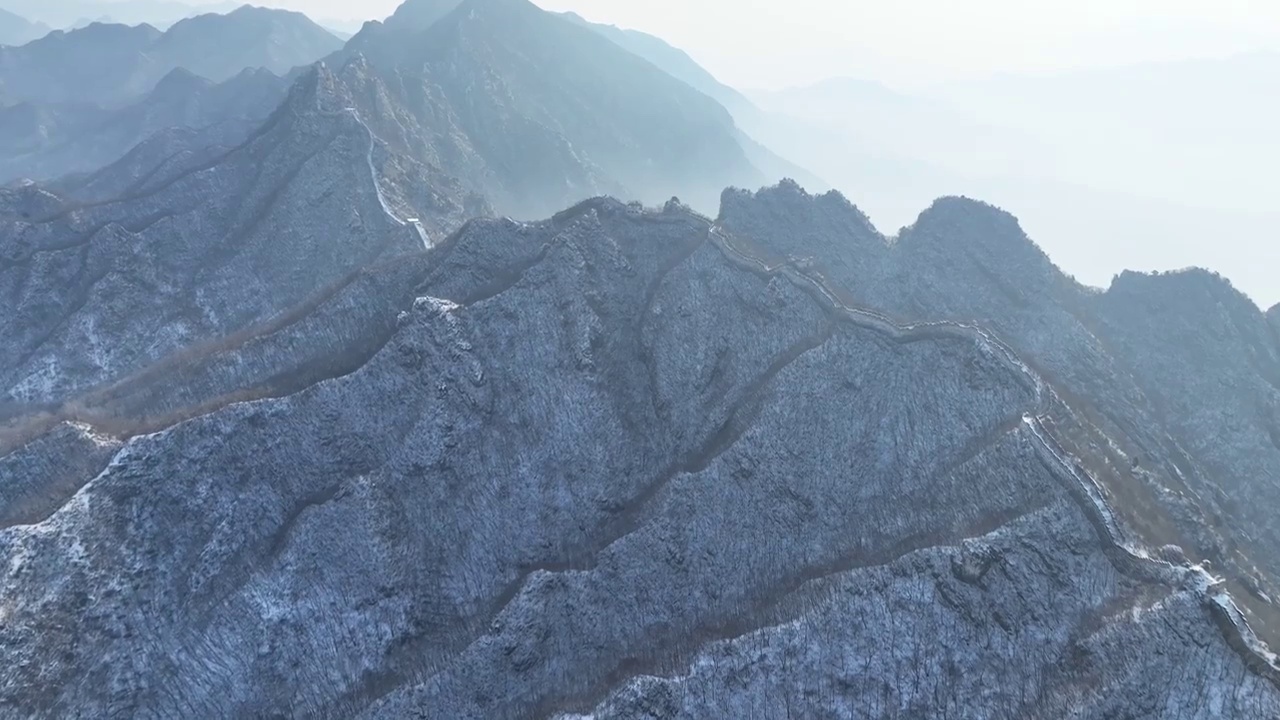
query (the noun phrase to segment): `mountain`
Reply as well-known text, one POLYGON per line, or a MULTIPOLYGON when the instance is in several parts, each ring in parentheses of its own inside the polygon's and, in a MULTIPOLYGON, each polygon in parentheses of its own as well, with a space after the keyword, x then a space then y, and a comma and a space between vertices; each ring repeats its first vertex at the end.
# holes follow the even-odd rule
POLYGON ((668 74, 720 103, 733 117, 739 129, 738 138, 751 163, 769 178, 789 177, 800 181, 810 188, 824 188, 830 186, 808 170, 782 157, 751 136, 767 124, 764 114, 740 92, 722 83, 697 63, 686 53, 655 36, 633 30, 622 29, 615 26, 590 22, 575 13, 569 12, 561 15, 574 23, 594 31, 636 56, 642 58, 668 74))
POLYGON ((219 85, 179 68, 171 72, 144 98, 120 109, 107 111, 93 106, 40 107, 27 103, 0 110, 0 127, 5 128, 9 143, 0 148, 0 181, 21 178, 51 180, 69 175, 95 171, 119 160, 152 135, 175 127, 215 133, 228 132, 246 136, 266 119, 285 97, 287 81, 265 70, 247 70, 219 85))
POLYGON ((364 56, 409 115, 378 134, 404 139, 404 146, 490 196, 499 210, 523 217, 544 215, 591 194, 607 192, 655 203, 675 193, 701 207, 714 207, 719 189, 728 184, 753 184, 761 175, 746 156, 730 114, 715 101, 595 33, 522 0, 410 0, 383 23, 368 23, 331 63, 364 56))
POLYGON ((343 42, 301 13, 245 5, 227 14, 208 13, 180 21, 157 39, 150 52, 170 59, 169 64, 187 69, 200 76, 216 81, 228 79, 246 68, 263 68, 282 76, 297 67, 309 64, 337 50, 343 42))
POLYGON ((0 7, 0 46, 18 46, 39 38, 46 34, 52 29, 40 22, 32 22, 0 7))
POLYGON ((71 28, 84 18, 100 18, 107 15, 124 24, 148 24, 158 27, 167 27, 182 19, 204 13, 225 13, 236 9, 237 4, 230 2, 207 2, 185 3, 172 0, 58 0, 54 3, 47 0, 0 0, 1 6, 24 17, 35 19, 55 28, 71 28))
POLYGON ((217 83, 232 78, 244 69, 261 67, 282 75, 338 49, 342 42, 300 14, 246 6, 226 15, 209 14, 182 21, 164 33, 147 24, 135 26, 94 24, 72 32, 56 31, 21 48, 0 48, 0 91, 8 104, 31 102, 39 104, 89 103, 116 107, 146 94, 173 69, 183 68, 217 83))
MULTIPOLYGON (((755 177, 722 107, 601 38, 527 4, 485 1, 459 4, 421 34, 408 29, 405 9, 351 42, 379 53, 373 62, 351 47, 313 77, 303 74, 289 100, 262 129, 246 132, 246 122, 271 104, 276 79, 249 73, 223 86, 211 86, 188 73, 175 72, 146 99, 100 121, 35 159, 66 168, 81 160, 84 175, 10 190, 14 264, 7 281, 14 312, 0 393, 13 407, 48 406, 75 414, 66 404, 94 389, 110 387, 165 356, 193 345, 260 325, 380 254, 384 223, 327 214, 358 201, 340 194, 318 214, 300 200, 321 190, 296 191, 290 168, 308 167, 310 149, 274 150, 266 138, 291 149, 296 127, 332 126, 342 114, 348 132, 364 133, 373 145, 366 160, 342 172, 373 172, 377 194, 397 222, 418 218, 418 229, 437 239, 492 204, 505 213, 615 185, 599 168, 609 168, 637 187, 662 181, 696 194, 717 184, 716 163, 722 163, 722 178, 755 177), (117 279, 111 258, 83 254, 85 247, 130 247, 132 274, 191 273, 144 300, 131 273, 117 279), (220 272, 185 265, 194 257, 256 257, 271 231, 293 237, 259 267, 219 263, 220 272), (274 289, 228 300, 231 309, 209 304, 232 284, 231 271, 248 272, 274 289), (313 234, 330 225, 359 236, 327 254, 316 251, 313 234), (308 84, 324 89, 305 122, 283 122, 309 93, 308 84), (477 72, 509 91, 478 97, 467 89, 477 72), (124 339, 105 355, 94 337, 100 325, 124 339), (663 144, 670 138, 709 160, 709 168, 663 144), (600 53, 600 62, 562 63, 564 52, 600 53), (665 115, 659 123, 629 116, 627 107, 665 115), (92 299, 99 294, 140 306, 136 312, 92 299), (400 57, 429 50, 422 65, 402 65, 400 57), (163 241, 181 231, 196 247, 163 241), (301 271, 318 261, 331 262, 331 271, 301 271), (121 158, 104 169, 92 170, 110 154, 121 158), (518 188, 529 188, 533 197, 516 199, 518 188), (287 217, 300 218, 298 226, 283 229, 287 217), (544 40, 531 32, 548 23, 544 40), (169 125, 208 132, 164 130, 169 125)), ((332 188, 331 180, 312 180, 318 189, 332 188)))
MULTIPOLYGON (((7 663, 0 702, 31 714, 265 716, 285 708, 308 717, 679 717, 894 716, 894 707, 931 717, 1146 717, 1176 706, 1189 717, 1270 717, 1280 710, 1280 676, 1214 579, 1169 547, 1156 559, 1135 548, 1101 490, 1105 457, 1074 432, 1090 422, 987 332, 955 322, 907 328, 852 306, 802 262, 773 266, 755 251, 797 241, 788 224, 744 239, 732 227, 773 217, 797 221, 813 242, 843 226, 854 249, 867 240, 858 212, 835 195, 813 201, 786 187, 760 198, 729 194, 720 226, 675 203, 644 213, 614 200, 589 200, 544 222, 474 221, 440 244, 378 265, 261 333, 240 334, 142 373, 113 397, 180 396, 209 382, 289 364, 325 326, 341 338, 363 325, 352 312, 378 304, 391 322, 352 340, 341 362, 306 367, 303 384, 250 389, 251 402, 217 401, 186 422, 116 434, 98 424, 61 424, 0 460, 6 524, 0 535, 7 663)), ((949 200, 922 215, 910 253, 966 247, 982 231, 1032 285, 1049 276, 1003 215, 949 200)), ((931 292, 934 268, 903 292, 931 292)))
MULTIPOLYGON (((892 239, 840 193, 810 194, 792 180, 758 191, 722 190, 714 221, 673 197, 657 208, 605 197, 571 201, 537 221, 492 216, 614 186, 651 196, 662 183, 695 199, 715 182, 755 175, 737 127, 717 102, 594 31, 516 0, 415 0, 326 60, 292 73, 285 96, 261 123, 246 118, 271 103, 272 76, 248 72, 222 86, 173 70, 140 102, 97 111, 95 145, 161 126, 112 164, 85 174, 0 187, 0 519, 0 717, 598 718, 967 717, 1275 717, 1280 715, 1280 553, 1273 516, 1280 484, 1280 340, 1275 321, 1222 277, 1204 270, 1119 274, 1104 292, 1065 275, 1008 213, 965 197, 939 198, 892 239)), ((58 132, 84 119, 60 106, 34 105, 58 132)), ((32 122, 16 112, 3 129, 32 122)))
POLYGON ((98 173, 94 182, 116 186, 118 193, 109 200, 84 203, 32 184, 11 188, 0 195, 0 215, 6 227, 0 294, 13 311, 0 321, 0 331, 7 340, 0 365, 0 408, 13 403, 57 406, 93 388, 108 385, 157 360, 199 342, 259 326, 370 263, 421 247, 427 239, 441 236, 486 208, 440 172, 386 152, 352 107, 348 89, 377 81, 357 77, 353 66, 341 77, 322 67, 303 76, 268 121, 237 146, 219 155, 188 153, 139 163, 133 153, 116 163, 128 174, 122 182, 101 177, 122 174, 112 167, 98 173))
POLYGON ((731 230, 755 241, 770 257, 805 256, 854 302, 906 322, 936 320, 979 323, 995 332, 1058 388, 1064 401, 1093 425, 1078 432, 1086 446, 1075 451, 1081 459, 1096 457, 1100 478, 1116 505, 1151 548, 1176 543, 1195 559, 1206 559, 1237 588, 1255 623, 1280 642, 1280 616, 1263 597, 1280 597, 1280 541, 1265 509, 1280 500, 1280 395, 1280 345, 1259 308, 1219 276, 1200 270, 1156 274, 1124 273, 1104 293, 1081 286, 1058 269, 1022 231, 1014 217, 985 204, 958 198, 939 200, 891 242, 873 230, 859 211, 838 195, 811 197, 791 183, 757 194, 727 193, 721 221, 731 230))
POLYGON ((1280 52, 1254 52, 1223 57, 1149 63, 1035 76, 1000 76, 949 85, 927 91, 973 116, 1031 130, 1043 138, 1045 151, 1029 159, 1072 181, 1118 192, 1141 186, 1145 195, 1217 209, 1262 211, 1273 209, 1270 170, 1280 159, 1270 131, 1280 120, 1280 102, 1272 90, 1280 81, 1280 52), (1230 183, 1219 182, 1224 176, 1235 179, 1230 183))
POLYGON ((82 18, 68 26, 60 29, 68 31, 77 30, 96 23, 103 24, 121 24, 108 15, 105 15, 94 18, 82 18))

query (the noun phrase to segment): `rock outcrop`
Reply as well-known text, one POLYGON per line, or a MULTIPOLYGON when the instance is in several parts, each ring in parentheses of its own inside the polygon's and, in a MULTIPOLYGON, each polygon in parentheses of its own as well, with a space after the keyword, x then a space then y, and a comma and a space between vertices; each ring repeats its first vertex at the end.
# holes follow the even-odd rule
MULTIPOLYGON (((971 717, 1159 715, 1269 717, 1280 711, 1280 690, 1218 607, 1200 572, 1128 555, 1112 535, 1101 499, 1040 433, 1046 395, 1035 375, 981 332, 943 324, 904 331, 844 309, 800 266, 771 265, 675 202, 659 214, 597 199, 538 224, 476 221, 433 249, 418 251, 420 279, 386 339, 357 368, 340 368, 285 397, 235 404, 128 442, 47 520, 0 531, 0 639, 10 660, 0 672, 0 706, 36 715, 260 715, 283 711, 315 717, 671 717, 895 714, 971 717)), ((369 271, 369 277, 402 271, 403 262, 369 271)))

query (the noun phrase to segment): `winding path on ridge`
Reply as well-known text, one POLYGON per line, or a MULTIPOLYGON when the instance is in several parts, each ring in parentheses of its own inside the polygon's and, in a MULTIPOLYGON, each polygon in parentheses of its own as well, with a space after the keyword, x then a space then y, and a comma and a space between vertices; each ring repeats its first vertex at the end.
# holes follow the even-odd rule
POLYGON ((1019 358, 1015 351, 985 328, 961 322, 931 321, 900 325, 881 313, 843 303, 837 292, 822 279, 800 269, 793 258, 771 265, 736 242, 717 222, 708 229, 711 241, 733 262, 749 270, 770 277, 780 275, 818 297, 850 323, 901 339, 935 335, 947 335, 971 340, 1033 385, 1037 407, 1023 415, 1022 421, 1040 457, 1055 474, 1095 528, 1111 562, 1118 571, 1137 580, 1184 588, 1195 592, 1221 628, 1228 645, 1241 656, 1246 666, 1280 688, 1280 664, 1248 624, 1246 617, 1220 583, 1198 567, 1180 567, 1139 552, 1123 539, 1120 523, 1106 501, 1099 483, 1057 440, 1043 422, 1055 407, 1066 409, 1053 387, 1019 358))
POLYGON ((367 133, 369 138, 369 146, 366 157, 368 167, 377 198, 384 213, 396 224, 400 226, 412 226, 417 233, 425 249, 429 249, 433 245, 420 222, 415 218, 401 218, 393 211, 384 194, 379 181, 374 158, 374 154, 378 140, 377 136, 363 119, 355 107, 348 107, 344 110, 353 117, 367 133))

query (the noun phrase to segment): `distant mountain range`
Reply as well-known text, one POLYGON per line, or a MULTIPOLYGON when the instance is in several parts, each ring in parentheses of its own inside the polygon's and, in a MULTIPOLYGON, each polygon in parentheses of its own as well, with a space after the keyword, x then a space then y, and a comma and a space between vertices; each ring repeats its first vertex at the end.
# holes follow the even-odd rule
POLYGON ((51 28, 43 23, 30 21, 16 14, 0 8, 0 46, 18 46, 39 38, 50 32, 51 28))
POLYGON ((338 49, 342 42, 301 14, 246 6, 226 15, 208 14, 178 22, 164 33, 149 25, 132 26, 95 24, 70 32, 57 31, 19 48, 0 48, 0 99, 9 104, 24 102, 118 105, 145 94, 173 69, 183 68, 215 82, 227 80, 246 68, 262 67, 281 75, 338 49))
POLYGON ((285 94, 289 83, 267 70, 247 70, 219 85, 181 68, 164 77, 151 92, 136 102, 115 110, 83 105, 40 105, 27 102, 0 110, 0 178, 56 179, 68 175, 95 171, 117 161, 157 132, 178 128, 246 135, 276 109, 285 94))
POLYGON ((150 24, 157 27, 165 28, 182 19, 201 14, 231 12, 244 3, 226 1, 187 3, 173 0, 42 0, 0 0, 0 7, 24 17, 41 22, 53 28, 64 29, 73 27, 85 19, 95 19, 108 16, 116 22, 126 24, 150 24))
POLYGON ((944 194, 982 197, 1012 210, 1062 265, 1093 285, 1105 285, 1120 267, 1166 270, 1195 265, 1208 266, 1226 274, 1260 303, 1280 300, 1272 269, 1280 262, 1280 250, 1259 242, 1280 220, 1266 196, 1275 143, 1269 140, 1267 118, 1280 119, 1267 88, 1280 80, 1280 63, 1268 63, 1263 55, 1229 61, 1202 61, 1183 66, 1121 69, 1097 84, 1084 77, 1005 79, 988 83, 960 84, 914 95, 896 92, 875 83, 848 79, 751 96, 765 112, 760 123, 740 117, 747 130, 774 150, 807 167, 849 195, 887 232, 914 222, 919 207, 944 194))

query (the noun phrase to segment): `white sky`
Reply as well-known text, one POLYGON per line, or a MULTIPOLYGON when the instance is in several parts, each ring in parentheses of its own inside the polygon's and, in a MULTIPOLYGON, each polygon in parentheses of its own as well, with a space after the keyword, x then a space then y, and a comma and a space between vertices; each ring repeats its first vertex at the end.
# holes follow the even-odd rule
MULTIPOLYGON (((574 10, 590 19, 654 33, 687 51, 722 80, 741 87, 773 87, 844 75, 902 83, 997 72, 1037 72, 1155 60, 1222 55, 1254 50, 1280 50, 1280 0, 534 0, 548 10, 574 10)), ((302 10, 315 18, 382 18, 394 10, 399 0, 255 0, 259 4, 302 10)))

